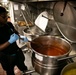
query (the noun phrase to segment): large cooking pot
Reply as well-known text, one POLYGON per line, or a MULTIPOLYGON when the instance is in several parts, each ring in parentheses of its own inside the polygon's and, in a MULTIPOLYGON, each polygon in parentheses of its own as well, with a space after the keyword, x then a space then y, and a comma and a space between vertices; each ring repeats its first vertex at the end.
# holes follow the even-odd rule
POLYGON ((37 72, 41 75, 59 75, 57 74, 59 70, 60 72, 59 68, 60 69, 66 65, 66 60, 63 59, 65 59, 75 57, 76 55, 68 56, 71 50, 72 50, 71 47, 70 43, 64 39, 56 36, 44 35, 46 36, 40 36, 31 41, 31 47, 33 51, 32 52, 32 64, 36 72, 37 72))
POLYGON ((76 62, 72 62, 74 63, 70 63, 63 68, 60 75, 76 75, 76 62))

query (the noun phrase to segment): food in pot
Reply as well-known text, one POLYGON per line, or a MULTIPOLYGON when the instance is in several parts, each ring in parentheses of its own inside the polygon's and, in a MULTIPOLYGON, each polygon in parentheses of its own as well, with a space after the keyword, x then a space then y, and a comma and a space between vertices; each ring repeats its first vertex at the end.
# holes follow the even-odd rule
POLYGON ((73 63, 70 63, 63 68, 60 75, 76 75, 76 62, 71 62, 73 63))
POLYGON ((19 26, 25 26, 27 24, 23 21, 19 21, 17 22, 19 26))
POLYGON ((67 51, 67 50, 53 45, 48 46, 50 45, 43 45, 35 44, 33 48, 33 50, 34 48, 36 52, 37 51, 39 53, 44 54, 42 55, 54 56, 62 55, 68 52, 67 51))
POLYGON ((67 70, 63 75, 76 75, 76 68, 72 68, 74 69, 67 70))
MULTIPOLYGON (((24 21, 19 21, 16 23, 20 26, 27 26, 27 23, 24 21)), ((31 22, 28 22, 28 25, 31 26, 32 26, 31 22)))
POLYGON ((66 54, 65 55, 70 51, 70 44, 65 40, 58 37, 53 36, 49 36, 45 35, 47 36, 41 36, 35 39, 31 42, 31 47, 37 52, 44 55, 53 56, 58 56, 66 54))

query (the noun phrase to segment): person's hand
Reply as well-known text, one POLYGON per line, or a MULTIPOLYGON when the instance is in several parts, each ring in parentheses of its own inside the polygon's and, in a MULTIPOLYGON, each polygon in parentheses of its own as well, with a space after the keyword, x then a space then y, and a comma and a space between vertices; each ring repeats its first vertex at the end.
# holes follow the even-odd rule
POLYGON ((28 42, 28 40, 26 36, 22 36, 21 34, 20 39, 24 42, 28 42))
POLYGON ((19 39, 19 36, 18 35, 14 33, 14 34, 11 35, 9 40, 8 41, 10 44, 15 43, 13 42, 17 42, 15 41, 19 39))

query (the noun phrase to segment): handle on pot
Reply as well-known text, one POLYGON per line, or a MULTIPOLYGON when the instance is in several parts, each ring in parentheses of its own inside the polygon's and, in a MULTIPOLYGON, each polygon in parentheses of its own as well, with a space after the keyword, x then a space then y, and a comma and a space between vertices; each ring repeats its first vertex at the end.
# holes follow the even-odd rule
POLYGON ((24 73, 25 74, 29 74, 35 72, 35 70, 29 70, 24 73))
POLYGON ((63 60, 76 57, 76 54, 72 55, 65 57, 57 59, 57 61, 63 60))

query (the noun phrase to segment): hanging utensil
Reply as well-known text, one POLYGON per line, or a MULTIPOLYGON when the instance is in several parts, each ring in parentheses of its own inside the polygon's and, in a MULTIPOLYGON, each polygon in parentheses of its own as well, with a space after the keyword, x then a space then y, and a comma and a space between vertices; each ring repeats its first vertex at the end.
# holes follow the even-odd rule
POLYGON ((60 15, 63 16, 64 14, 65 9, 68 1, 65 1, 64 4, 63 10, 60 15))

